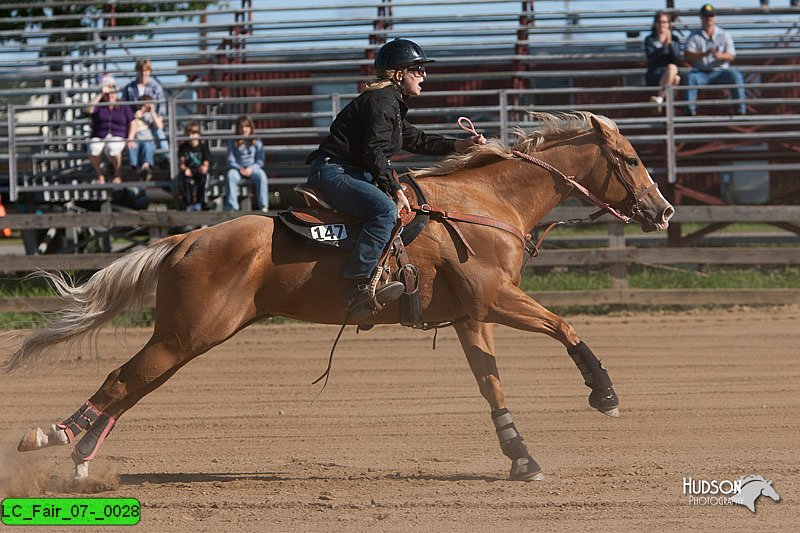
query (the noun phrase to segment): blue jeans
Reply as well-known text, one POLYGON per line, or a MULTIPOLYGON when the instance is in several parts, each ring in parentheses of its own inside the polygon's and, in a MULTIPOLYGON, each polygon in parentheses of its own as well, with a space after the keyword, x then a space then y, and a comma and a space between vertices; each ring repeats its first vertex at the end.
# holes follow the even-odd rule
POLYGON ((328 158, 319 157, 313 161, 310 168, 308 182, 319 189, 328 199, 335 209, 364 221, 362 229, 342 273, 345 278, 362 280, 370 278, 374 273, 383 250, 389 241, 398 218, 398 212, 395 202, 374 184, 372 176, 357 168, 335 163, 328 158))
MULTIPOLYGON (((701 85, 728 84, 737 84, 736 88, 730 90, 731 96, 743 102, 737 104, 739 113, 743 115, 746 114, 746 107, 744 103, 745 95, 744 82, 742 74, 736 69, 728 68, 726 69, 718 69, 707 72, 693 69, 687 74, 686 81, 686 85, 691 87, 701 85)), ((691 88, 686 91, 687 100, 689 101, 689 110, 692 115, 696 114, 696 104, 698 89, 691 88)))
POLYGON ((133 168, 138 169, 147 162, 151 169, 154 165, 154 159, 155 141, 135 141, 136 145, 135 149, 129 149, 129 157, 130 163, 133 168))
MULTIPOLYGON (((226 182, 224 204, 224 210, 232 210, 236 211, 240 210, 238 198, 238 185, 242 177, 238 169, 229 169, 226 176, 226 182)), ((268 208, 268 177, 265 171, 256 164, 248 168, 252 169, 252 175, 248 178, 254 182, 255 190, 258 204, 257 208, 268 208)))
POLYGON ((160 149, 165 150, 164 159, 169 159, 169 143, 166 135, 163 129, 156 129, 155 132, 156 144, 156 148, 160 149))

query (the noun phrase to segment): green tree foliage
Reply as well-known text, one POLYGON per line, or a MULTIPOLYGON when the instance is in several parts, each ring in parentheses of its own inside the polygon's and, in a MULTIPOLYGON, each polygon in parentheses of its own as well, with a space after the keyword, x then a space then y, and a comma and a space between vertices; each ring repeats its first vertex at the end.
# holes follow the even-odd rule
POLYGON ((19 41, 25 45, 32 40, 46 36, 48 44, 57 44, 61 46, 43 46, 41 56, 66 56, 71 50, 69 44, 93 40, 95 33, 106 39, 112 36, 129 36, 148 33, 145 27, 164 22, 169 19, 182 18, 181 13, 188 13, 219 3, 219 0, 210 0, 179 2, 101 2, 89 3, 84 0, 79 0, 75 3, 59 0, 30 0, 24 2, 12 0, 0 2, 0 32, 33 32, 29 34, 21 33, 6 35, 0 33, 0 41, 19 41), (111 25, 108 18, 103 19, 103 15, 114 15, 114 27, 119 28, 130 28, 131 32, 103 31, 111 25))

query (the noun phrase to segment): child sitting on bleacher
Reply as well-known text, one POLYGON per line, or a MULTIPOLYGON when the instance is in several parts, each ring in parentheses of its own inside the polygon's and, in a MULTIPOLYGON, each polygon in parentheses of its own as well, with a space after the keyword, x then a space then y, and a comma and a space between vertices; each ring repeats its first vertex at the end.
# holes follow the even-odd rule
POLYGON ((261 140, 254 137, 255 133, 255 127, 253 122, 247 115, 241 115, 236 120, 235 132, 238 138, 227 141, 227 156, 229 169, 226 175, 226 186, 224 204, 224 210, 232 210, 237 211, 241 208, 238 199, 239 183, 244 178, 251 180, 255 188, 257 204, 254 208, 265 212, 269 209, 268 200, 269 196, 268 185, 268 177, 264 167, 265 157, 263 144, 261 140))
POLYGON ((201 211, 205 204, 206 188, 211 158, 210 152, 207 142, 201 140, 200 126, 197 122, 193 121, 185 125, 184 134, 191 139, 181 142, 178 149, 181 189, 188 211, 201 211))
POLYGON ((134 112, 134 120, 131 121, 128 134, 128 144, 130 164, 134 169, 139 171, 139 178, 148 181, 152 178, 152 169, 154 165, 154 154, 156 146, 156 141, 159 130, 163 132, 163 118, 158 115, 152 102, 152 96, 145 95, 140 98, 142 105, 134 112))

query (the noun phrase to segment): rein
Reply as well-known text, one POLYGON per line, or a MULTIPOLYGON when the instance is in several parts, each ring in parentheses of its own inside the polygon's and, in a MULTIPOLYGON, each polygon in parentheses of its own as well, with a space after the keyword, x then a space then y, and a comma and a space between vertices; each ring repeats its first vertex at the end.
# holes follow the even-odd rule
POLYGON ((525 235, 516 227, 511 224, 498 219, 479 215, 437 209, 427 204, 420 205, 412 205, 410 210, 430 215, 434 219, 446 224, 454 230, 462 241, 471 255, 476 255, 469 243, 456 225, 448 222, 452 220, 499 229, 512 234, 518 238, 525 245, 528 241, 531 235, 525 235))
MULTIPOLYGON (((537 225, 534 229, 541 227, 547 227, 536 243, 531 240, 531 234, 525 234, 516 227, 504 221, 484 216, 438 209, 427 204, 410 206, 412 211, 424 213, 441 222, 448 225, 459 237, 470 255, 475 255, 475 252, 459 228, 450 221, 456 221, 496 228, 512 234, 522 242, 530 258, 538 255, 540 246, 547 234, 554 226, 567 223, 582 222, 583 219, 564 221, 559 221, 537 225)), ((606 212, 625 223, 629 223, 634 219, 623 214, 606 202, 600 199, 576 180, 574 176, 567 176, 557 168, 542 160, 515 149, 512 154, 517 157, 534 164, 558 176, 581 193, 601 210, 589 215, 588 220, 594 220, 606 212)), ((602 145, 603 153, 613 166, 613 170, 620 181, 634 198, 633 213, 637 212, 640 200, 658 186, 654 184, 640 192, 633 191, 627 180, 623 179, 620 160, 611 151, 607 146, 602 145)), ((480 135, 472 122, 468 117, 463 116, 458 118, 457 122, 460 128, 476 136, 480 135)))
POLYGON ((556 174, 579 191, 601 210, 589 216, 592 221, 607 212, 624 223, 632 222, 632 218, 621 213, 609 204, 601 200, 585 187, 576 180, 574 176, 567 176, 557 168, 539 159, 519 151, 515 150, 512 153, 516 156, 539 166, 551 172, 556 174))
MULTIPOLYGON (((542 160, 514 149, 513 155, 537 165, 557 175, 576 189, 600 209, 589 216, 589 220, 594 220, 607 212, 624 223, 629 223, 633 221, 633 217, 629 217, 621 213, 612 206, 599 198, 576 180, 574 176, 568 176, 558 169, 542 160)), ((607 145, 603 145, 601 148, 605 157, 612 164, 614 172, 619 180, 633 198, 631 210, 635 215, 640 209, 639 204, 643 198, 658 187, 655 182, 645 189, 639 192, 635 191, 629 182, 623 176, 621 170, 621 163, 619 157, 613 154, 607 145)), ((462 116, 456 121, 462 129, 474 135, 479 135, 470 119, 462 116)))

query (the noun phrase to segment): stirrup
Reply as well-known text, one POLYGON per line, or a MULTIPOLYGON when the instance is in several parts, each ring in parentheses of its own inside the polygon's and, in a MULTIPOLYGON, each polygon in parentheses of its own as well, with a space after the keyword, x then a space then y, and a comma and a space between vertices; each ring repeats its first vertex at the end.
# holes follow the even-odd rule
POLYGON ((378 288, 375 292, 374 300, 370 297, 368 285, 358 286, 357 291, 350 299, 348 314, 348 322, 357 323, 370 317, 371 315, 380 310, 387 304, 398 299, 405 289, 403 283, 395 281, 391 281, 378 288))

